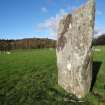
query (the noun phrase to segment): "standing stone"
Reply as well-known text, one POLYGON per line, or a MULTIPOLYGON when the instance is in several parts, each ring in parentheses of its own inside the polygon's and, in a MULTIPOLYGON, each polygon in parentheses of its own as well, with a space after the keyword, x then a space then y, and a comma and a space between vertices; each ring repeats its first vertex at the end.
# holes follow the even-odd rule
POLYGON ((92 39, 94 30, 95 10, 95 1, 93 0, 88 0, 88 2, 84 5, 78 9, 72 12, 72 14, 69 14, 63 17, 59 24, 57 43, 57 51, 56 49, 57 54, 57 58, 58 74, 58 84, 66 90, 67 92, 75 94, 78 98, 84 97, 89 91, 90 89, 92 77, 92 39))

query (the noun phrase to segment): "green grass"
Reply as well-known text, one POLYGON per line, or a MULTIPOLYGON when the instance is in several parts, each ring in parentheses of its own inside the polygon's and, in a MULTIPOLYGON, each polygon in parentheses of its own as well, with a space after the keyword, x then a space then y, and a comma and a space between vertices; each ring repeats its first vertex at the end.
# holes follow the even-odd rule
POLYGON ((105 96, 105 91, 104 87, 105 83, 105 47, 99 46, 98 48, 102 49, 101 50, 101 52, 95 52, 94 55, 94 61, 98 61, 102 63, 99 71, 97 77, 97 79, 93 88, 93 92, 89 93, 86 97, 87 98, 82 99, 82 102, 79 102, 77 98, 74 96, 65 92, 62 88, 58 86, 57 81, 57 72, 56 59, 56 55, 55 50, 44 49, 28 50, 22 50, 12 51, 12 53, 10 55, 6 54, 1 54, 0 57, 0 105, 105 105, 105 100, 104 102, 105 96))

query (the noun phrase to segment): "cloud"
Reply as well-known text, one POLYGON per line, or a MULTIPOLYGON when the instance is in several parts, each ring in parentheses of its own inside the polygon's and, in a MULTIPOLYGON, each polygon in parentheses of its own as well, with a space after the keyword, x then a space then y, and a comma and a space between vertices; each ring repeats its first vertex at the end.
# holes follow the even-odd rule
POLYGON ((96 26, 94 30, 94 37, 97 37, 103 34, 105 34, 105 28, 103 27, 96 26))
POLYGON ((44 13, 48 12, 48 9, 46 7, 42 7, 41 9, 43 13, 44 11, 44 13))
MULTIPOLYGON (((56 40, 57 35, 57 31, 59 23, 59 22, 63 17, 65 15, 69 12, 65 11, 68 9, 69 10, 73 10, 77 8, 76 6, 69 6, 68 8, 64 9, 60 9, 59 11, 56 15, 49 18, 38 24, 37 29, 38 31, 43 32, 45 30, 49 31, 49 37, 55 38, 56 40)), ((105 33, 105 28, 104 28, 97 26, 96 25, 94 33, 94 37, 96 37, 104 33, 105 33)), ((97 15, 102 15, 102 12, 98 10, 96 12, 97 15)), ((46 11, 45 7, 44 9, 43 7, 43 12, 46 11)))
POLYGON ((66 16, 66 13, 64 9, 60 9, 58 13, 53 17, 51 17, 48 19, 47 19, 41 23, 38 24, 38 30, 42 31, 45 30, 49 30, 50 31, 50 35, 53 36, 54 35, 55 36, 57 32, 59 22, 62 18, 65 14, 66 16))

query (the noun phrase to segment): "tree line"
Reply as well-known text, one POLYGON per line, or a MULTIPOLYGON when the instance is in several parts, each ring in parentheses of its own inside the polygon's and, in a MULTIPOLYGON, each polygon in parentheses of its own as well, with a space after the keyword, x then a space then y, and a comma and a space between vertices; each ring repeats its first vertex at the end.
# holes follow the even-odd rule
POLYGON ((93 45, 105 45, 105 34, 102 35, 98 37, 93 39, 93 45))
POLYGON ((27 38, 27 39, 13 40, 8 40, 0 39, 0 51, 8 51, 16 49, 30 49, 45 48, 55 48, 56 46, 56 41, 52 39, 44 38, 27 38))
MULTIPOLYGON (((8 40, 0 39, 0 51, 8 51, 16 49, 30 49, 45 48, 56 48, 56 40, 45 38, 26 38, 28 39, 13 40, 8 40)), ((105 34, 102 35, 98 37, 93 39, 93 45, 105 45, 105 34)))

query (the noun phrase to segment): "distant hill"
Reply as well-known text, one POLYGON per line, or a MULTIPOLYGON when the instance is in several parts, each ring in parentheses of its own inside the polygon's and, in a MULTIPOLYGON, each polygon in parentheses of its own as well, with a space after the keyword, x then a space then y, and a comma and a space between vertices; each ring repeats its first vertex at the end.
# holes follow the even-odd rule
POLYGON ((100 35, 99 37, 93 39, 93 45, 105 45, 105 34, 102 34, 104 35, 100 35))
POLYGON ((6 40, 0 39, 0 50, 3 51, 7 51, 15 49, 28 49, 43 48, 55 48, 56 46, 56 41, 52 39, 44 38, 25 38, 27 39, 13 40, 6 40))

